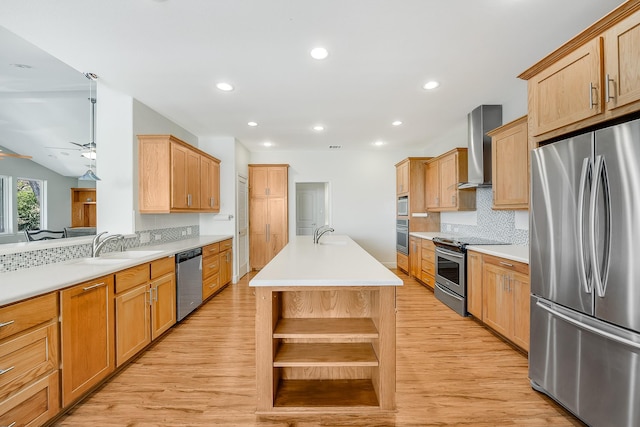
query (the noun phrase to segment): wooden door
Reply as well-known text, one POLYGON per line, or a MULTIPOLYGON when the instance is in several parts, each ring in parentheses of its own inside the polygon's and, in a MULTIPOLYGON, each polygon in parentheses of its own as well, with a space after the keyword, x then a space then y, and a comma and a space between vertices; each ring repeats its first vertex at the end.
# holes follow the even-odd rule
POLYGON ((493 209, 527 209, 529 201, 528 145, 527 130, 527 122, 526 117, 513 126, 493 136, 492 141, 493 209))
POLYGON ((468 251, 467 254, 467 307, 467 311, 478 319, 483 320, 483 286, 482 259, 482 255, 476 252, 468 251))
POLYGON ((201 155, 191 150, 187 150, 187 168, 186 172, 187 176, 187 204, 189 209, 194 209, 199 210, 201 205, 200 196, 201 196, 200 185, 200 180, 201 178, 200 173, 201 155))
POLYGON ((267 225, 269 220, 268 215, 268 199, 263 197, 261 198, 252 198, 250 207, 249 216, 250 244, 250 263, 252 269, 260 269, 265 266, 268 261, 267 246, 267 225))
POLYGON ((491 264, 484 263, 483 268, 482 286, 483 288, 483 321, 490 327, 505 337, 509 337, 513 315, 513 302, 507 289, 509 272, 501 268, 491 264))
POLYGON ((287 177, 287 167, 268 167, 268 195, 271 197, 285 197, 287 193, 288 180, 287 177))
POLYGON ((425 164, 425 189, 426 205, 427 209, 439 207, 440 194, 440 190, 439 161, 432 161, 425 164))
POLYGON ((511 276, 511 290, 513 299, 514 309, 513 327, 511 337, 512 341, 527 351, 529 350, 530 334, 530 287, 529 276, 524 274, 514 272, 511 276))
POLYGON ((627 18, 606 32, 604 49, 605 61, 604 101, 607 109, 611 110, 640 100, 640 69, 637 65, 640 57, 640 14, 636 13, 627 18))
POLYGON ((213 212, 219 212, 220 207, 219 192, 220 194, 219 167, 219 163, 205 156, 200 156, 200 207, 201 209, 213 212))
POLYGON ((178 209, 188 209, 188 188, 187 181, 188 149, 179 144, 171 143, 171 208, 178 209))
POLYGON ((219 274, 220 286, 223 286, 230 282, 232 278, 232 250, 225 250, 219 254, 220 273, 219 274))
POLYGON ((410 236, 409 246, 410 248, 410 255, 409 259, 410 265, 410 276, 420 279, 421 275, 422 267, 422 250, 421 239, 416 237, 410 236))
POLYGON ((529 118, 532 122, 531 126, 532 136, 537 136, 580 121, 599 114, 603 111, 602 107, 601 78, 602 39, 598 37, 592 41, 580 47, 529 80, 529 118))
POLYGON ((61 326, 62 378, 62 401, 65 408, 115 370, 114 343, 113 276, 105 276, 98 279, 78 285, 60 292, 61 314, 61 326))
POLYGON ((458 157, 458 153, 453 153, 439 160, 440 195, 439 206, 442 208, 455 208, 457 205, 457 196, 458 174, 457 164, 458 157))
POLYGON ((121 365, 148 345, 151 341, 150 327, 149 288, 148 283, 144 283, 132 289, 120 294, 115 298, 116 322, 116 366, 121 365))
POLYGON ((167 274, 151 282, 151 292, 153 299, 151 306, 151 320, 150 325, 152 341, 157 338, 176 323, 176 289, 175 274, 167 274))
POLYGON ((268 224, 269 234, 267 239, 268 251, 267 249, 268 258, 267 262, 271 260, 286 244, 288 240, 287 219, 287 207, 286 198, 270 198, 268 201, 268 224))
POLYGON ((397 166, 396 172, 397 182, 397 194, 404 194, 409 192, 409 175, 410 171, 409 170, 410 162, 407 160, 397 166))
POLYGON ((249 184, 250 198, 258 198, 267 197, 268 195, 269 178, 268 167, 249 166, 250 173, 249 176, 249 184))

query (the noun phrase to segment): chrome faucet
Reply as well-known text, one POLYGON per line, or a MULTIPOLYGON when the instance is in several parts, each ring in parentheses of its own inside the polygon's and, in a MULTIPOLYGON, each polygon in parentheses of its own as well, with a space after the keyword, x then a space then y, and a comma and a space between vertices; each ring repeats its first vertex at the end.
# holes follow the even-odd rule
POLYGON ((332 228, 328 225, 324 225, 315 229, 313 235, 313 240, 314 244, 318 244, 320 240, 321 237, 328 232, 334 232, 334 229, 332 228))
POLYGON ((117 234, 109 236, 105 238, 101 241, 100 238, 103 235, 109 232, 103 232, 96 235, 93 240, 92 245, 92 257, 98 257, 101 251, 108 242, 116 240, 118 241, 118 246, 120 251, 124 251, 124 236, 121 234, 117 234))

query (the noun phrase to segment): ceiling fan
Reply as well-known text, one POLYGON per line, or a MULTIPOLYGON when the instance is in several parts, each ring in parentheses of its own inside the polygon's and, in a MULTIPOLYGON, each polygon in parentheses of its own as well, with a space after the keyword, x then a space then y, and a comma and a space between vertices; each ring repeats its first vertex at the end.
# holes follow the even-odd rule
MULTIPOLYGON (((66 150, 81 151, 81 155, 88 158, 91 156, 95 156, 96 149, 96 145, 94 136, 95 122, 95 109, 96 97, 90 97, 89 100, 91 103, 91 115, 90 119, 91 131, 91 141, 85 144, 81 144, 71 141, 69 143, 77 146, 80 148, 53 147, 45 147, 47 148, 59 150, 66 150)), ((87 76, 90 79, 94 79, 91 77, 87 76)), ((94 78, 97 78, 94 74, 94 78)))

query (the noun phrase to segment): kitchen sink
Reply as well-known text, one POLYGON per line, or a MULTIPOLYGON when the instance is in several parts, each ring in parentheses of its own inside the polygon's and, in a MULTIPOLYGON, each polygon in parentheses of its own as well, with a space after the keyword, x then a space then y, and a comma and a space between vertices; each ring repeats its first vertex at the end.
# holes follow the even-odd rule
POLYGON ((156 250, 136 250, 134 251, 126 251, 122 252, 116 251, 102 254, 98 259, 134 259, 146 257, 160 254, 164 251, 156 250))
POLYGON ((122 263, 124 259, 118 258, 107 258, 98 257, 94 258, 82 258, 74 260, 72 264, 91 265, 106 265, 122 263))
POLYGON ((325 240, 327 241, 322 241, 318 244, 323 245, 337 245, 342 246, 346 245, 347 242, 343 240, 325 240))

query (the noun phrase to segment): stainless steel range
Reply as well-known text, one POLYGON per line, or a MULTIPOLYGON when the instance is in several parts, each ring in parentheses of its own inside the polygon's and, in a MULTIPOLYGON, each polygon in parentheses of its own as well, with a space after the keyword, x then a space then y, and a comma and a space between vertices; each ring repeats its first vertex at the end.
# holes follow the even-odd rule
POLYGON ((436 275, 435 296, 446 305, 462 316, 466 316, 467 312, 466 295, 467 297, 466 274, 466 248, 470 245, 499 245, 506 244, 505 242, 473 237, 458 237, 452 238, 436 237, 432 239, 436 247, 435 254, 436 275))

